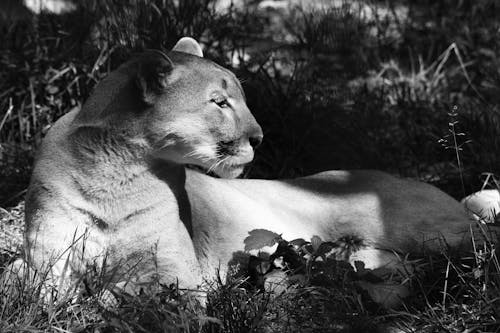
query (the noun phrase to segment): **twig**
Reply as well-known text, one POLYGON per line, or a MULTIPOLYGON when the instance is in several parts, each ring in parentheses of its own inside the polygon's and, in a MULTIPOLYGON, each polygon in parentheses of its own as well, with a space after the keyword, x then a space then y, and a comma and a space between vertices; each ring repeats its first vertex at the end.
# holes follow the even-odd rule
POLYGON ((29 83, 29 88, 31 100, 31 107, 33 123, 33 131, 36 132, 37 126, 36 107, 35 94, 33 84, 33 78, 30 78, 29 83))
POLYGON ((7 119, 12 112, 13 109, 12 98, 9 98, 9 106, 5 114, 0 123, 0 133, 7 119))
POLYGON ((447 292, 448 288, 448 283, 450 267, 450 261, 448 260, 445 277, 445 281, 444 286, 442 303, 442 307, 445 308, 447 292))

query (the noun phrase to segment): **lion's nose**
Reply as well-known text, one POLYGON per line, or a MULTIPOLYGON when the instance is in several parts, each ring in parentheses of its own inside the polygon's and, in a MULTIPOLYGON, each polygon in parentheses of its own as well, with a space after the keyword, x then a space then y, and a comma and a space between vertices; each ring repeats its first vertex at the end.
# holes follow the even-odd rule
POLYGON ((253 149, 255 149, 261 144, 263 139, 263 135, 262 131, 259 126, 258 130, 257 130, 249 136, 249 142, 253 149))

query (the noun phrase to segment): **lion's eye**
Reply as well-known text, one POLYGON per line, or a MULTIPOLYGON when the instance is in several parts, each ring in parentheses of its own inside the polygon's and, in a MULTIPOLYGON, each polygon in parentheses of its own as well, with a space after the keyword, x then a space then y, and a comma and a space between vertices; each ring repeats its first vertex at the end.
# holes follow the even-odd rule
POLYGON ((211 99, 211 103, 212 102, 218 105, 219 107, 224 108, 229 107, 229 103, 227 99, 223 96, 216 96, 211 99))

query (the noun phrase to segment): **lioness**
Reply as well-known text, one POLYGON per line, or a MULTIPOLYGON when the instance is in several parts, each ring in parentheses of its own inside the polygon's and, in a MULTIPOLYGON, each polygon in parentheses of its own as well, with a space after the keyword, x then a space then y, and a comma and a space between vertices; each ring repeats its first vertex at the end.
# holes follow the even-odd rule
POLYGON ((205 278, 213 278, 218 270, 224 273, 234 254, 244 250, 244 240, 253 229, 266 229, 281 234, 284 239, 309 238, 316 235, 339 244, 338 257, 351 262, 362 261, 366 268, 396 267, 399 262, 397 254, 417 253, 425 249, 437 250, 445 239, 449 246, 459 246, 470 224, 463 207, 451 197, 429 184, 400 179, 379 171, 331 171, 297 179, 276 181, 248 179, 234 179, 253 158, 255 148, 263 138, 262 130, 246 106, 244 93, 239 82, 231 72, 204 58, 199 44, 191 38, 182 38, 168 55, 158 51, 148 51, 121 66, 100 83, 81 110, 68 113, 53 125, 40 148, 26 200, 26 242, 30 260, 36 268, 53 259, 52 275, 69 281, 81 275, 87 265, 106 258, 108 264, 115 264, 121 271, 113 276, 117 284, 121 280, 139 284, 154 275, 168 283, 176 281, 184 288, 197 288, 205 278), (215 178, 184 166, 195 165, 222 177, 215 178), (132 277, 125 277, 129 270, 137 273, 132 277))

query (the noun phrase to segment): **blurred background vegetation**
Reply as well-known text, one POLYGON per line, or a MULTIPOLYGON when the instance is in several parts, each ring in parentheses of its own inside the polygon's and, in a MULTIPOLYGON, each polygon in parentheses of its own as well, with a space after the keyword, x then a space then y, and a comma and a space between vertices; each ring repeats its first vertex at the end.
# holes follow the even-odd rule
MULTIPOLYGON (((130 57, 146 48, 170 49, 181 36, 192 36, 202 43, 206 57, 232 69, 242 81, 250 108, 265 131, 265 138, 246 176, 262 178, 294 177, 328 169, 374 168, 433 183, 458 198, 482 187, 482 173, 499 174, 500 102, 500 2, 493 0, 317 0, 0 0, 0 267, 21 250, 23 210, 22 202, 37 147, 52 123, 63 114, 82 105, 98 81, 130 57)), ((412 332, 447 332, 498 331, 500 312, 498 305, 498 260, 480 248, 475 255, 456 262, 446 255, 421 261, 427 273, 415 280, 417 292, 400 311, 388 313, 363 299, 353 286, 352 267, 335 266, 325 274, 326 264, 315 277, 321 280, 274 300, 268 294, 245 291, 238 280, 216 288, 208 303, 207 314, 197 318, 182 300, 170 305, 171 293, 162 291, 153 297, 133 299, 117 313, 105 311, 90 298, 76 306, 63 303, 45 313, 38 293, 27 284, 18 296, 0 294, 0 331, 24 331, 36 327, 44 331, 90 331, 88 327, 97 327, 96 332, 200 331, 209 332, 229 332, 398 332, 373 328, 379 324, 395 320, 412 332), (321 292, 311 286, 325 287, 321 292)))
POLYGON ((0 9, 0 206, 12 206, 22 199, 29 177, 36 148, 50 126, 59 116, 82 105, 96 83, 133 54, 145 48, 170 49, 181 36, 192 36, 201 42, 207 57, 232 69, 243 82, 250 108, 264 129, 265 140, 246 176, 264 178, 293 177, 327 169, 375 168, 434 183, 458 198, 481 187, 481 172, 499 173, 500 156, 496 156, 500 143, 500 63, 499 2, 494 0, 303 1, 297 0, 121 0, 47 1, 60 6, 50 13, 41 1, 24 1, 31 10, 18 1, 1 0, 0 9))

